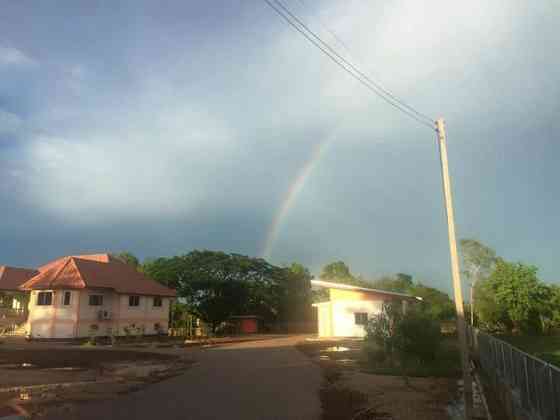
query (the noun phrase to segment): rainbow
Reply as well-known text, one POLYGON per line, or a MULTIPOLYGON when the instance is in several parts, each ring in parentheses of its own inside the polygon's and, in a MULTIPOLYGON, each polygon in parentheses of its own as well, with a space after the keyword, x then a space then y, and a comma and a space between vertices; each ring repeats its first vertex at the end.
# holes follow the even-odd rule
POLYGON ((332 141, 335 136, 330 136, 325 140, 315 145, 312 152, 311 156, 298 173, 285 195, 281 205, 275 214, 267 232, 265 243, 261 254, 262 258, 268 259, 271 255, 273 247, 279 233, 283 221, 293 206, 304 187, 308 179, 319 162, 327 147, 332 141))

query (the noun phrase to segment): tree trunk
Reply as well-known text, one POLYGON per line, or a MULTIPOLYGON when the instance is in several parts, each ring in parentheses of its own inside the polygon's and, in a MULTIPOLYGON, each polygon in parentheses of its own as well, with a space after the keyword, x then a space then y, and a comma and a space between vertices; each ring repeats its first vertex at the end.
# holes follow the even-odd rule
POLYGON ((470 292, 470 310, 471 322, 471 326, 474 327, 475 306, 474 290, 476 285, 477 279, 475 276, 471 285, 470 292))

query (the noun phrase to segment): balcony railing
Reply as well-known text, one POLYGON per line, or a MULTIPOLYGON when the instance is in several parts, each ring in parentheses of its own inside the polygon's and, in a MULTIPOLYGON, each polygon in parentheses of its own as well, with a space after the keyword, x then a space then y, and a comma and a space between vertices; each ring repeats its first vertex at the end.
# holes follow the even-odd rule
POLYGON ((0 307, 0 320, 10 318, 21 318, 25 316, 26 312, 24 308, 15 309, 13 308, 4 308, 0 307))

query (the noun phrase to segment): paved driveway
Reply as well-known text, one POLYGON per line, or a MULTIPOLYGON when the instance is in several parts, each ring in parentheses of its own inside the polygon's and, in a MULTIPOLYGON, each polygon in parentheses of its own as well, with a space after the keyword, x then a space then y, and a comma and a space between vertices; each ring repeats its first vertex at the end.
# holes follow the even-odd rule
POLYGON ((203 350, 192 350, 192 356, 198 363, 182 375, 150 386, 143 390, 112 400, 82 404, 70 414, 53 413, 48 419, 113 420, 129 419, 146 420, 150 419, 163 420, 188 419, 196 420, 209 419, 276 420, 292 419, 314 420, 319 418, 320 410, 318 398, 320 370, 292 346, 302 337, 270 338, 263 341, 227 345, 203 350))

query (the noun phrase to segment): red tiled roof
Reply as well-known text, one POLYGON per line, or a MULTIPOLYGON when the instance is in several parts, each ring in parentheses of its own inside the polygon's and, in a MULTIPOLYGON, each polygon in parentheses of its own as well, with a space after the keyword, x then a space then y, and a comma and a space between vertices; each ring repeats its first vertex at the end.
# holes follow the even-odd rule
POLYGON ((0 266, 0 290, 17 291, 19 287, 27 281, 38 273, 38 271, 33 269, 20 268, 7 266, 0 266))
POLYGON ((20 287, 25 290, 42 289, 61 289, 106 288, 122 294, 130 294, 164 296, 177 296, 175 291, 160 284, 141 273, 131 266, 113 258, 108 254, 96 254, 95 255, 73 256, 61 258, 39 268, 40 273, 32 278, 20 287))

